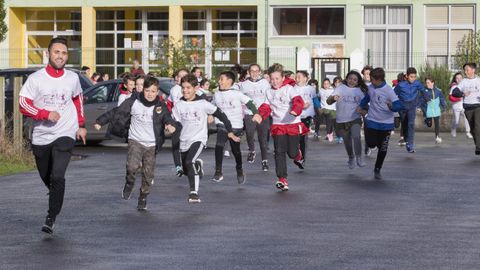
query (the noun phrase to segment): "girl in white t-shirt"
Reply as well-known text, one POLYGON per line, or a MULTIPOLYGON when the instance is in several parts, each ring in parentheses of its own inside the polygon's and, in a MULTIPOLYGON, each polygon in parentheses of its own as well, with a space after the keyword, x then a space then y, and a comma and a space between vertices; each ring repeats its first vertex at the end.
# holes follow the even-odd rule
POLYGON ((325 139, 329 141, 329 142, 333 142, 333 132, 335 123, 336 113, 336 104, 327 104, 327 99, 334 93, 334 89, 331 85, 330 80, 327 78, 322 81, 322 87, 319 92, 318 97, 319 95, 321 105, 320 112, 320 116, 325 120, 326 126, 326 134, 325 139))
POLYGON ((452 108, 454 115, 454 117, 452 117, 451 132, 452 137, 456 137, 458 125, 459 125, 460 117, 462 114, 463 116, 466 133, 467 138, 468 138, 472 139, 473 137, 470 132, 470 127, 467 119, 464 113, 463 102, 462 98, 453 97, 452 92, 460 82, 463 78, 462 73, 458 72, 454 74, 450 87, 449 99, 452 104, 452 108))
POLYGON ((327 100, 328 105, 336 102, 336 123, 335 130, 339 136, 343 137, 346 150, 349 158, 348 163, 349 168, 352 169, 355 167, 355 159, 358 166, 363 168, 365 164, 362 157, 362 147, 360 131, 361 131, 362 121, 361 116, 356 110, 368 89, 359 73, 355 71, 350 71, 347 75, 344 83, 336 87, 333 93, 327 100))

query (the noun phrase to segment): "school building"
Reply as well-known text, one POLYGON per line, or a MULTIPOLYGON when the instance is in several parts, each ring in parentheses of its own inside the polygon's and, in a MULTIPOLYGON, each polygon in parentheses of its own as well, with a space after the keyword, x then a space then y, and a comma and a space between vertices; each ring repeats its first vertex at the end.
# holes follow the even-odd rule
POLYGON ((67 37, 70 45, 70 56, 69 65, 73 67, 90 66, 96 71, 107 72, 113 77, 129 69, 133 59, 138 59, 146 72, 162 70, 168 63, 168 53, 164 48, 165 40, 181 41, 191 61, 204 69, 206 74, 214 74, 236 63, 243 65, 258 63, 263 66, 276 62, 286 65, 290 70, 309 68, 314 69, 317 77, 331 75, 349 67, 359 69, 366 64, 383 67, 391 74, 403 71, 409 66, 418 66, 426 62, 446 64, 454 68, 457 43, 467 34, 477 30, 480 20, 478 15, 479 7, 476 0, 393 0, 389 2, 374 0, 254 0, 233 1, 199 0, 143 0, 129 1, 121 0, 83 1, 60 0, 6 0, 7 22, 9 29, 7 39, 0 46, 0 67, 22 67, 43 66, 46 62, 45 50, 50 39, 57 36, 67 37))

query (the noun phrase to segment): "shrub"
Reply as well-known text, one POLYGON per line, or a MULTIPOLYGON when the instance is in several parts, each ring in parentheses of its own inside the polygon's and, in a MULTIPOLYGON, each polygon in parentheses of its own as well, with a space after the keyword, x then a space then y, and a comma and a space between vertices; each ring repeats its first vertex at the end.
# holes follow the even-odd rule
POLYGON ((435 81, 435 86, 442 91, 445 97, 448 107, 449 105, 450 107, 448 97, 450 90, 450 82, 453 74, 450 70, 447 65, 440 65, 436 64, 432 65, 428 63, 422 66, 421 66, 418 72, 419 80, 424 84, 424 80, 426 76, 431 76, 435 81))

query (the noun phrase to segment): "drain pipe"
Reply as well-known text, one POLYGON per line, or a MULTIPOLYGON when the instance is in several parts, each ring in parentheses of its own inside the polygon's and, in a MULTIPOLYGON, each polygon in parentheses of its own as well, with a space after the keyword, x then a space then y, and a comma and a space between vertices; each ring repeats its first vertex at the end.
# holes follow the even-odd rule
POLYGON ((264 58, 265 60, 264 66, 265 70, 268 66, 269 62, 269 55, 268 40, 268 36, 269 26, 268 21, 269 7, 268 0, 265 0, 265 40, 264 44, 265 46, 265 56, 264 58))

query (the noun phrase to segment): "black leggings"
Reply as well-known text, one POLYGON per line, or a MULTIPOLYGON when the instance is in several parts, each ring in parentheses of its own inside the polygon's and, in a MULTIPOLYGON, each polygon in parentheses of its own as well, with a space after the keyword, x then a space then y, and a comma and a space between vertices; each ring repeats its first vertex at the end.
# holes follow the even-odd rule
POLYGON ((281 178, 285 178, 288 176, 287 172, 286 153, 292 160, 296 157, 299 151, 299 141, 300 135, 273 135, 272 137, 274 141, 274 145, 275 151, 274 149, 276 171, 277 177, 281 178))
MULTIPOLYGON (((300 135, 300 150, 302 154, 304 160, 305 160, 306 154, 306 146, 308 138, 308 133, 304 135, 300 135)), ((313 117, 309 117, 301 119, 302 123, 304 123, 307 128, 309 129, 311 124, 312 118, 313 117)))
POLYGON ((255 151, 254 138, 255 131, 257 131, 258 140, 261 152, 261 156, 262 160, 267 160, 267 152, 268 140, 270 124, 270 119, 266 119, 259 124, 252 121, 253 115, 246 115, 244 119, 247 143, 250 152, 255 151))
POLYGON ((180 140, 181 128, 177 128, 174 133, 173 132, 171 136, 172 146, 172 153, 174 164, 176 167, 181 166, 180 147, 180 140))
MULTIPOLYGON (((215 153, 216 171, 222 172, 222 168, 224 153, 224 149, 227 139, 230 143, 231 149, 236 161, 236 169, 242 169, 242 159, 240 147, 240 142, 236 142, 228 138, 228 132, 223 125, 217 125, 217 140, 216 142, 215 153)), ((236 136, 240 137, 243 133, 243 129, 234 129, 233 131, 236 136)))
POLYGON ((72 153, 75 142, 71 137, 60 137, 53 142, 47 145, 32 145, 32 151, 35 158, 37 168, 41 178, 44 183, 50 191, 49 194, 49 205, 48 216, 55 220, 56 216, 60 213, 64 201, 65 185, 65 175, 72 153))
POLYGON ((432 125, 432 118, 433 120, 434 126, 435 136, 439 136, 439 132, 440 126, 439 121, 440 117, 433 117, 431 118, 425 118, 425 122, 428 127, 431 127, 432 125))
POLYGON ((384 131, 386 130, 378 130, 366 127, 365 132, 365 137, 368 147, 373 148, 377 147, 378 149, 377 157, 375 165, 375 169, 381 170, 387 153, 388 147, 391 132, 390 130, 384 131))
POLYGON ((201 153, 203 149, 203 144, 200 142, 194 142, 187 151, 181 153, 181 158, 184 172, 188 177, 190 187, 190 191, 198 192, 199 184, 199 175, 197 169, 196 171, 195 163, 201 153))

